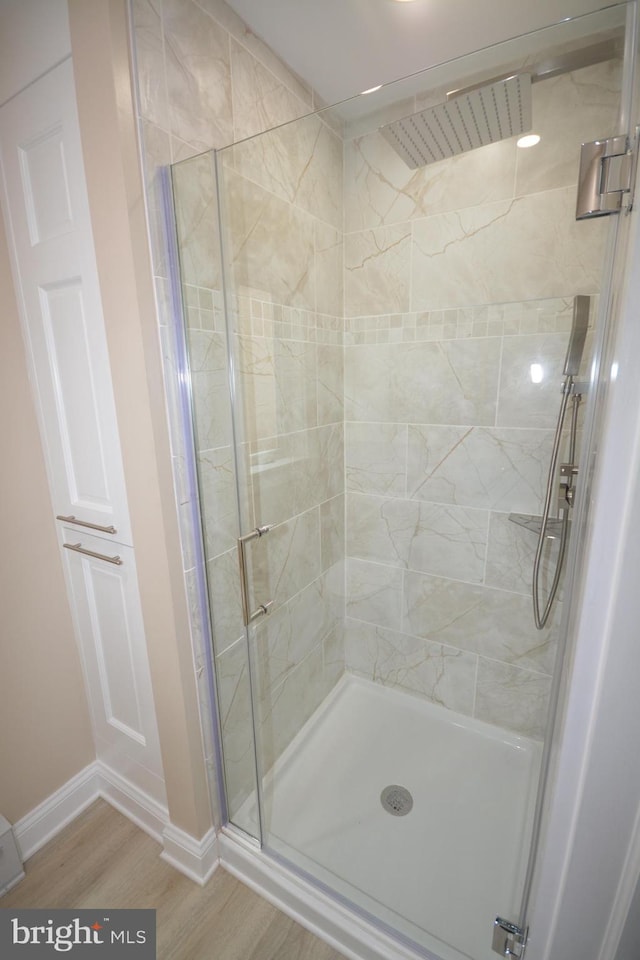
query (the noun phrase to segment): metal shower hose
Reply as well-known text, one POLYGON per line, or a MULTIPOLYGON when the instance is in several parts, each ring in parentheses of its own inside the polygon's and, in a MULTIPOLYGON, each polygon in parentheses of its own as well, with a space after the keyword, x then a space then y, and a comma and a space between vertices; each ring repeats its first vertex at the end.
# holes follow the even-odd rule
POLYGON ((578 393, 573 393, 574 381, 572 375, 564 379, 562 390, 562 400, 553 445, 541 526, 534 563, 532 591, 534 619, 537 629, 541 630, 546 624, 550 614, 552 605, 557 593, 568 539, 570 505, 569 500, 563 511, 559 550, 554 576, 545 607, 541 614, 540 609, 539 584, 542 557, 553 496, 555 477, 568 400, 572 397, 572 412, 568 461, 572 466, 575 462, 575 457, 578 411, 582 396, 578 393))

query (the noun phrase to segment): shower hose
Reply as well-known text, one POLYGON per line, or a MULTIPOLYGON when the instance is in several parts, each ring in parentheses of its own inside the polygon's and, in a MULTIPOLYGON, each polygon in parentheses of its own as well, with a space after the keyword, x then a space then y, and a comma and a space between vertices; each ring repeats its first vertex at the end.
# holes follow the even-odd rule
MULTIPOLYGON (((577 427, 579 406, 582 399, 581 394, 574 392, 574 378, 568 375, 563 382, 561 404, 554 438, 540 532, 534 562, 532 592, 534 618, 537 629, 541 631, 547 623, 560 581, 569 533, 569 517, 571 502, 568 497, 562 511, 560 540, 556 565, 553 579, 545 606, 541 613, 540 588, 540 580, 542 559, 554 490, 557 466, 568 402, 571 396, 572 410, 568 457, 569 464, 573 467, 575 459, 577 427)), ((572 489, 573 475, 568 477, 567 492, 572 489)))

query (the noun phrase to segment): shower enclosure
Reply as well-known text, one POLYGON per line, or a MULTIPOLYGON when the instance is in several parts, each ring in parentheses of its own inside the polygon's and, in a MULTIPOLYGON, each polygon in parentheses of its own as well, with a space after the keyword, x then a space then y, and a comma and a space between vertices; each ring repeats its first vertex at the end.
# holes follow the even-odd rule
MULTIPOLYGON (((627 6, 623 4, 478 52, 225 148, 174 165, 172 172, 207 577, 228 821, 274 856, 423 954, 448 960, 486 960, 523 939, 564 645, 573 566, 542 631, 536 630, 531 601, 532 573, 560 404, 563 368, 576 308, 589 324, 581 363, 573 372, 573 392, 582 394, 569 479, 558 472, 540 554, 539 593, 546 600, 558 562, 557 494, 580 484, 598 356, 607 321, 607 266, 616 228, 614 218, 575 220, 580 144, 619 135, 630 66, 624 59, 627 6), (390 128, 413 135, 416 115, 433 128, 462 90, 481 113, 479 90, 499 91, 512 77, 520 77, 538 144, 526 150, 502 127, 476 146, 410 164, 394 145, 390 128)), ((567 460, 570 439, 565 428, 558 460, 567 460)))

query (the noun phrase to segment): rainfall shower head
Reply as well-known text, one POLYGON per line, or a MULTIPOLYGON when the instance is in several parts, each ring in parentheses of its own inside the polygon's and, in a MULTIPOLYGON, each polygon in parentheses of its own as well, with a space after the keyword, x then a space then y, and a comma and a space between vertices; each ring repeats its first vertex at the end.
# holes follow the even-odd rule
POLYGON ((415 169, 497 141, 521 134, 531 129, 531 75, 519 74, 485 84, 453 95, 445 102, 387 124, 379 130, 410 168, 415 169))

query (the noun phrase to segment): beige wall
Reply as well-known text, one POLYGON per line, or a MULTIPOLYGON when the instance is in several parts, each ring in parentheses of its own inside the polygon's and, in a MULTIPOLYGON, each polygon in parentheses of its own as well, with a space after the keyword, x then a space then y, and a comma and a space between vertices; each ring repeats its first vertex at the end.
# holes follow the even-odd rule
POLYGON ((131 90, 125 0, 69 0, 69 17, 81 134, 91 216, 136 557, 137 569, 171 823, 198 838, 211 827, 211 807, 206 776, 186 596, 182 573, 161 364, 131 90))
POLYGON ((66 0, 0 0, 0 105, 16 94, 69 54, 69 37, 66 0))
POLYGON ((74 636, 33 400, 28 377, 3 224, 0 214, 0 447, 3 456, 0 471, 0 510, 2 537, 0 556, 0 810, 12 823, 23 817, 95 758, 80 662, 74 636))

